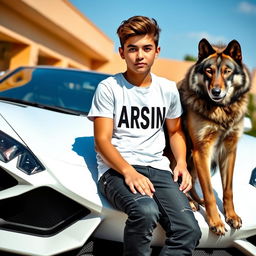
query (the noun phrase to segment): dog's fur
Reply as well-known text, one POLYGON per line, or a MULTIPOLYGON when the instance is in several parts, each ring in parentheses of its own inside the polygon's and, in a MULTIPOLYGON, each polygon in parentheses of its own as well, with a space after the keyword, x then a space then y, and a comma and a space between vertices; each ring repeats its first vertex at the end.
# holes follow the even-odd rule
POLYGON ((250 89, 250 76, 248 71, 242 62, 242 56, 240 44, 235 40, 231 41, 227 46, 212 46, 206 39, 202 39, 199 43, 198 48, 198 61, 190 68, 185 77, 178 85, 182 104, 184 109, 183 122, 184 131, 187 138, 188 168, 192 173, 193 180, 198 176, 204 199, 199 198, 193 186, 191 193, 192 198, 200 204, 205 206, 207 219, 210 229, 218 235, 224 235, 226 230, 217 210, 216 201, 211 183, 211 168, 218 165, 221 175, 223 190, 223 203, 225 218, 226 222, 233 228, 238 229, 243 225, 241 219, 234 210, 232 185, 233 174, 236 155, 237 143, 243 131, 243 119, 247 109, 248 93, 250 89))

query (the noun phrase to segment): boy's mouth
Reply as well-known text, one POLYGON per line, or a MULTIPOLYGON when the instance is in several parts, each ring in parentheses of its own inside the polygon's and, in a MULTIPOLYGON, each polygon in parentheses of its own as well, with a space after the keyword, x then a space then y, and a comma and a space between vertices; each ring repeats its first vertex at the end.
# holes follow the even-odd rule
POLYGON ((135 66, 138 67, 142 67, 146 66, 146 63, 135 63, 135 66))

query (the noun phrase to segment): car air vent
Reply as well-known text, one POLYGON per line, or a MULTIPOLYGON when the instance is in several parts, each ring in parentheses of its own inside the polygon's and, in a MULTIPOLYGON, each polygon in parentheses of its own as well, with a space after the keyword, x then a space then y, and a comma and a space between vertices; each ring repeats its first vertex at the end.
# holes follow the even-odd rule
POLYGON ((256 168, 254 168, 251 173, 251 175, 249 183, 250 184, 255 187, 256 187, 256 168))
POLYGON ((18 184, 17 180, 14 178, 9 174, 2 168, 0 166, 0 191, 3 190, 7 189, 14 186, 18 184))
POLYGON ((14 197, 0 200, 0 229, 3 229, 16 232, 20 232, 42 236, 50 236, 55 234, 90 213, 90 211, 81 205, 49 187, 41 187, 14 197))

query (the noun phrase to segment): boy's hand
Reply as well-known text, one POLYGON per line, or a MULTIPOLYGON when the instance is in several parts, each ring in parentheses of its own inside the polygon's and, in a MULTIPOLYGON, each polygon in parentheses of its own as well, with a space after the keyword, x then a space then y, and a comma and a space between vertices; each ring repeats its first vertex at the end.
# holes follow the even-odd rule
POLYGON ((174 176, 174 182, 177 182, 179 177, 181 176, 182 177, 182 181, 179 188, 184 193, 188 192, 192 187, 192 180, 191 176, 186 167, 177 165, 174 170, 173 172, 174 176))
POLYGON ((146 177, 138 172, 133 168, 126 171, 126 173, 124 175, 125 181, 126 183, 129 187, 132 193, 136 194, 138 192, 142 194, 143 195, 147 195, 151 197, 153 197, 153 194, 155 191, 154 187, 150 180, 146 177))

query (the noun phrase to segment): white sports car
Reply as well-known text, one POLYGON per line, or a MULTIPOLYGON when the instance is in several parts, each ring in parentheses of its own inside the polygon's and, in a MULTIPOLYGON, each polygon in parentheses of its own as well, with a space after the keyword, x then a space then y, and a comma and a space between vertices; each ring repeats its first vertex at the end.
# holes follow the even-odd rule
MULTIPOLYGON (((98 192, 96 183, 97 179, 97 171, 93 137, 93 123, 86 118, 95 89, 99 81, 105 78, 108 74, 67 69, 44 67, 21 67, 3 76, 0 80, 0 251, 24 255, 45 256, 61 254, 81 247, 92 238, 121 242, 126 215, 112 208, 98 192)), ((234 200, 236 210, 243 220, 243 227, 239 230, 233 230, 227 224, 227 232, 225 236, 218 237, 210 231, 205 219, 204 208, 195 213, 203 234, 198 249, 204 251, 204 248, 219 249, 235 248, 236 252, 240 251, 245 255, 256 255, 255 239, 256 235, 256 190, 255 186, 256 178, 252 173, 256 166, 256 138, 244 134, 239 142, 234 177, 234 200)), ((221 180, 217 172, 212 178, 220 213, 223 219, 221 180)), ((155 231, 152 246, 161 246, 164 241, 164 233, 159 225, 155 231)))

